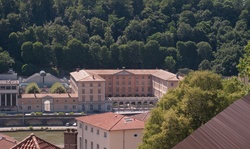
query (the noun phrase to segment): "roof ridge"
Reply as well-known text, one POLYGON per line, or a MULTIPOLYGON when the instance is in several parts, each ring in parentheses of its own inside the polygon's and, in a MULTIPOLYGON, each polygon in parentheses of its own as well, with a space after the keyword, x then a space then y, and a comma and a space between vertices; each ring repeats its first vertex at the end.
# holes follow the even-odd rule
POLYGON ((36 137, 32 132, 31 137, 32 135, 32 140, 34 143, 37 149, 40 149, 40 147, 37 141, 36 137))
POLYGON ((125 117, 123 114, 122 117, 112 126, 111 127, 109 130, 111 130, 117 123, 121 121, 121 119, 125 117))

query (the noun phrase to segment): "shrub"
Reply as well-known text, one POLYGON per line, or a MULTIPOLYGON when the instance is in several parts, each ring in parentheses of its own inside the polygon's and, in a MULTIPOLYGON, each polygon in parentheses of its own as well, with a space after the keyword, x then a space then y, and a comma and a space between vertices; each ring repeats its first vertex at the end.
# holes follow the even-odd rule
POLYGON ((58 112, 58 115, 65 115, 65 113, 63 112, 58 112))

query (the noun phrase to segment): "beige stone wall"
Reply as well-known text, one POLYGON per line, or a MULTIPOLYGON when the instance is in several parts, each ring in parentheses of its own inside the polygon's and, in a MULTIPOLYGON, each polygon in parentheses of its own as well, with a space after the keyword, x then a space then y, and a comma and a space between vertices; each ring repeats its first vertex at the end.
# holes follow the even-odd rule
POLYGON ((98 147, 96 146, 99 145, 99 149, 104 149, 104 147, 108 149, 110 149, 110 141, 111 143, 110 137, 110 133, 107 131, 97 127, 87 124, 83 123, 78 121, 78 128, 77 126, 78 135, 77 148, 80 149, 85 149, 86 145, 88 149, 91 149, 91 141, 94 149, 98 147), (108 133, 106 137, 104 137, 104 132, 108 133), (87 140, 87 144, 85 144, 85 140, 87 140), (97 130, 99 130, 99 134, 98 135, 97 130), (87 126, 87 130, 86 128, 87 126))
POLYGON ((110 141, 112 142, 110 148, 111 149, 136 149, 141 142, 142 142, 142 133, 143 129, 137 129, 135 130, 129 130, 111 131, 110 134, 110 141))

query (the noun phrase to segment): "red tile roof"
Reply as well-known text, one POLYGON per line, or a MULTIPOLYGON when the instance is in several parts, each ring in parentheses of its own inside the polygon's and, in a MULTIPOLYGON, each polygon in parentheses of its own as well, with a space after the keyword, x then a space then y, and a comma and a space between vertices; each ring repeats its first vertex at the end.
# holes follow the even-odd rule
POLYGON ((26 138, 11 148, 9 149, 61 149, 61 148, 54 145, 40 138, 33 134, 32 134, 26 138))
POLYGON ((49 97, 53 98, 57 98, 61 99, 62 98, 67 98, 68 100, 69 96, 71 98, 77 98, 77 94, 73 94, 63 93, 59 94, 57 93, 53 94, 49 93, 50 94, 45 93, 47 94, 22 94, 22 98, 45 98, 46 96, 49 97))
POLYGON ((76 118, 76 120, 80 121, 87 124, 92 125, 96 127, 102 128, 102 129, 110 131, 123 130, 140 129, 144 129, 144 122, 127 116, 117 114, 110 112, 106 112, 108 113, 97 114, 88 116, 84 116, 76 118))
POLYGON ((11 137, 4 134, 0 133, 0 148, 3 149, 8 149, 15 145, 15 143, 16 145, 18 141, 12 138, 11 137))
POLYGON ((178 81, 178 80, 183 78, 181 77, 177 78, 176 76, 177 75, 170 72, 160 69, 122 69, 95 69, 97 70, 85 69, 87 70, 83 70, 72 72, 70 73, 73 78, 77 81, 106 81, 101 77, 98 75, 114 75, 122 72, 125 71, 128 73, 134 74, 137 75, 151 75, 160 78, 164 80, 178 81), (94 75, 96 79, 93 80, 92 77, 94 75))
POLYGON ((239 100, 236 101, 231 105, 212 119, 192 133, 192 134, 185 139, 174 147, 174 149, 189 149, 200 148, 207 149, 218 148, 222 149, 237 148, 243 149, 244 148, 250 148, 250 140, 249 142, 250 134, 250 93, 248 95, 239 100))

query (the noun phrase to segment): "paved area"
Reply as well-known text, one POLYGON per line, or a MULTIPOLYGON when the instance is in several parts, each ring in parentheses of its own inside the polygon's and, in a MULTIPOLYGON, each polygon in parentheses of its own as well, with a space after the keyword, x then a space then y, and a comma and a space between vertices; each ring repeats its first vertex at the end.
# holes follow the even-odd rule
POLYGON ((77 127, 75 126, 67 126, 69 127, 65 126, 35 126, 31 127, 27 126, 29 127, 0 127, 0 132, 11 131, 30 130, 44 130, 53 131, 60 130, 73 129, 77 129, 77 127))

